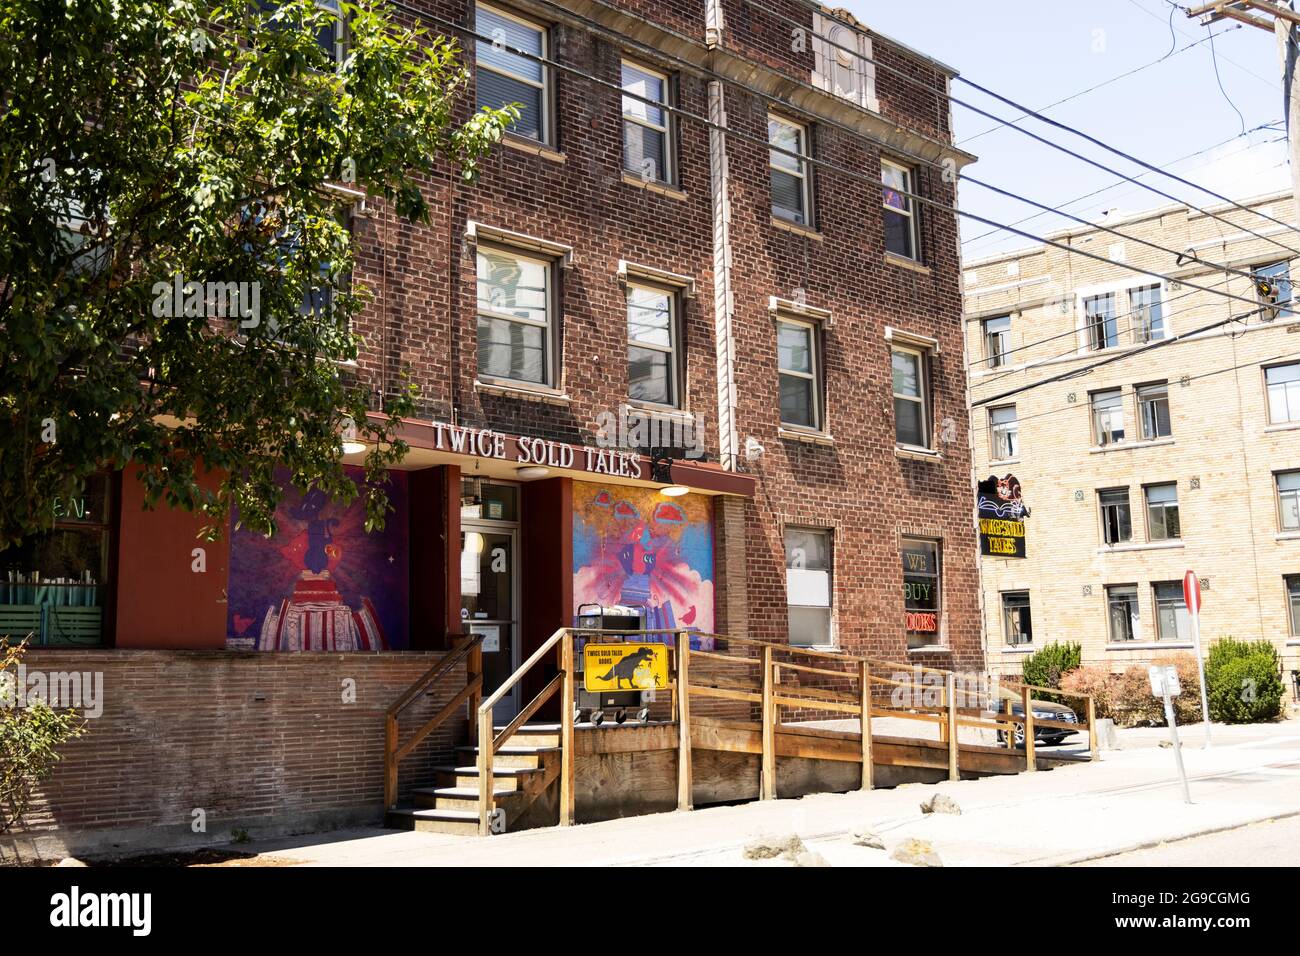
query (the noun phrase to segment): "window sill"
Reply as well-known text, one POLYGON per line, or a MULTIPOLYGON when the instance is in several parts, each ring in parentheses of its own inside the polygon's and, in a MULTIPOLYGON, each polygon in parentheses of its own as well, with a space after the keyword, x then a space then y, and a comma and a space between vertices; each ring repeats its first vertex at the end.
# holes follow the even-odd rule
POLYGON ((1268 425, 1263 429, 1264 433, 1282 432, 1300 429, 1300 421, 1295 422, 1291 422, 1268 425))
POLYGON ((1128 442, 1121 442, 1109 445, 1090 447, 1089 452, 1093 454, 1098 454, 1142 448, 1167 446, 1175 444, 1175 439, 1171 437, 1159 439, 1128 442))
POLYGON ((549 161, 562 164, 566 162, 566 155, 545 145, 518 135, 506 132, 501 139, 502 145, 515 150, 540 157, 549 161))
POLYGON ((541 403, 568 406, 572 399, 567 394, 551 389, 530 387, 525 385, 480 380, 476 379, 473 386, 477 392, 505 397, 514 397, 541 403))
POLYGON ((929 645, 907 648, 907 654, 951 654, 951 649, 948 645, 929 645))
POLYGON ((894 253, 886 252, 884 259, 886 264, 896 266, 925 275, 930 275, 932 270, 928 267, 917 261, 894 253))
POLYGON ((1194 649, 1194 644, 1190 642, 1179 641, 1135 642, 1121 643, 1107 643, 1104 648, 1108 651, 1139 650, 1186 649, 1194 649))
POLYGON ((1001 647, 1001 653, 1008 654, 1029 654, 1033 653, 1035 649, 1032 644, 1024 644, 1026 645, 1006 646, 1001 647))
POLYGON ((630 411, 680 422, 695 422, 695 415, 686 409, 629 399, 625 403, 625 407, 630 411))
POLYGON ((1138 543, 1130 543, 1104 546, 1097 549, 1096 553, 1099 554, 1149 551, 1154 550, 1177 550, 1185 547, 1185 543, 1182 539, 1171 541, 1161 541, 1138 543))
POLYGON ((1285 642, 1285 646, 1300 646, 1300 639, 1293 638, 1289 639, 1285 642))
POLYGON ((1300 540, 1300 531, 1288 531, 1275 533, 1274 537, 1275 541, 1283 541, 1300 540))
POLYGON ((1019 458, 1014 458, 1010 459, 1003 459, 991 460, 987 463, 989 467, 1001 467, 1013 465, 1017 465, 1021 462, 1019 458))
POLYGON ((809 645, 795 644, 791 643, 789 646, 795 648, 823 653, 839 654, 843 653, 843 649, 834 644, 813 644, 809 645))
POLYGON ((834 446, 834 439, 829 433, 793 428, 785 426, 779 426, 778 431, 779 438, 794 440, 806 443, 827 446, 834 446))
POLYGON ((919 448, 912 446, 905 446, 895 445, 895 451, 896 458, 937 463, 943 460, 941 454, 932 450, 919 448))
POLYGON ((824 241, 824 235, 816 229, 810 226, 802 225, 772 214, 771 219, 772 227, 818 241, 824 241))
POLYGON ((646 180, 628 173, 624 172, 621 177, 624 183, 680 201, 688 200, 688 193, 668 184, 652 180, 646 180))

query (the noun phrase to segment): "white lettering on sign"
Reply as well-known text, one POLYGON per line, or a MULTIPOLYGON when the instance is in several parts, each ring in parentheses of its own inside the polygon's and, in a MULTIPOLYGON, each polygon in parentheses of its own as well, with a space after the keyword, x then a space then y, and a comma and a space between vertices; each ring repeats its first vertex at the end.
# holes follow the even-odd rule
MULTIPOLYGON (((492 430, 438 423, 434 423, 436 449, 450 451, 454 453, 501 460, 507 460, 507 435, 492 430)), ((559 441, 523 436, 517 439, 514 461, 522 465, 538 465, 560 469, 573 469, 578 456, 574 446, 559 441)), ((640 453, 584 447, 582 464, 588 472, 616 477, 639 479, 644 478, 640 453)))

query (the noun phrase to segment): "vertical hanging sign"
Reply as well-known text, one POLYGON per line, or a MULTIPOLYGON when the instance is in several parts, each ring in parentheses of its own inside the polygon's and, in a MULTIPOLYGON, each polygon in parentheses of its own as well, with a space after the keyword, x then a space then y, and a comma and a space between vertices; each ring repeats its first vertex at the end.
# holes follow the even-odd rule
POLYGON ((1004 477, 990 476, 978 484, 977 516, 979 529, 980 553, 987 556, 1022 559, 1027 557, 1025 522, 1030 513, 1023 501, 1021 485, 1014 475, 1009 474, 1004 477))

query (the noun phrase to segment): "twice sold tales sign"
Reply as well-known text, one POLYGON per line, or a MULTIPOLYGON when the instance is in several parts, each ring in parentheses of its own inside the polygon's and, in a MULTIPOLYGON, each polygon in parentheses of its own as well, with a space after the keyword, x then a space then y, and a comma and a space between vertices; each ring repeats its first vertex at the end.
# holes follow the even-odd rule
POLYGON ((1024 504, 1020 482, 1013 475, 1009 474, 1004 477, 990 476, 978 484, 977 513, 981 555, 1008 558, 1023 558, 1027 557, 1025 523, 1030 511, 1024 504))

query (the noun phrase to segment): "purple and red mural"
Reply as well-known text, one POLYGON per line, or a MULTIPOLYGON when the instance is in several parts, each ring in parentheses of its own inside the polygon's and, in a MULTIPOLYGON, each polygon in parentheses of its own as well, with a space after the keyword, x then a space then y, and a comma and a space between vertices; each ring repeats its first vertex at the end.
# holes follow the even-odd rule
MULTIPOLYGON (((289 484, 287 471, 277 476, 287 491, 276 513, 277 534, 269 538, 231 525, 228 601, 227 646, 233 649, 339 651, 400 649, 408 646, 408 488, 405 472, 390 472, 387 493, 392 507, 383 532, 365 533, 365 504, 360 495, 347 506, 334 503, 318 489, 303 493, 289 484)), ((349 476, 361 487, 365 476, 360 468, 348 468, 349 476)))
POLYGON ((646 628, 688 627, 706 633, 714 631, 713 539, 712 504, 708 497, 691 494, 669 499, 654 489, 575 482, 573 488, 573 515, 574 604, 621 605, 643 609, 646 628))

